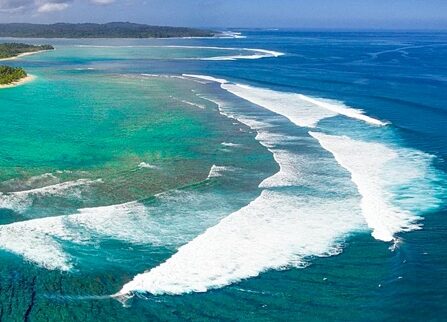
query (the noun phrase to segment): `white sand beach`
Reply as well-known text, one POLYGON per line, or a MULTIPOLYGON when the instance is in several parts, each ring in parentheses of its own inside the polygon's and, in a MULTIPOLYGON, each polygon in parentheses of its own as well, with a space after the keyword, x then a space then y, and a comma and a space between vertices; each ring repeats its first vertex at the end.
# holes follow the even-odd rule
POLYGON ((48 51, 49 50, 39 50, 41 51, 29 52, 23 53, 13 57, 3 58, 0 59, 0 61, 5 61, 14 60, 23 57, 40 53, 48 51))
POLYGON ((22 85, 30 82, 36 79, 37 77, 33 75, 29 75, 23 78, 18 81, 9 84, 1 85, 0 83, 0 89, 10 88, 22 85))

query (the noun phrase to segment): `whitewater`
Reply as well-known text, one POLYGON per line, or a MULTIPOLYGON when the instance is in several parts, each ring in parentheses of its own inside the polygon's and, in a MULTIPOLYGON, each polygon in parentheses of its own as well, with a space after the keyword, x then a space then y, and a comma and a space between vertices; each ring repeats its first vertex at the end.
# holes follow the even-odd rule
MULTIPOLYGON (((149 292, 153 294, 179 294, 191 292, 204 292, 210 289, 225 286, 242 279, 256 276, 267 269, 281 269, 289 267, 302 267, 307 265, 309 256, 330 256, 338 253, 347 234, 365 229, 359 208, 356 212, 358 202, 356 197, 327 199, 323 194, 333 192, 332 187, 321 184, 328 179, 321 173, 307 178, 304 174, 314 171, 314 167, 325 166, 331 168, 331 162, 325 157, 313 162, 313 154, 300 155, 277 147, 278 143, 286 141, 292 142, 289 137, 278 132, 279 128, 274 129, 270 123, 238 114, 229 107, 220 103, 219 108, 223 115, 230 115, 257 132, 256 139, 263 145, 269 148, 280 167, 279 172, 263 181, 260 185, 263 189, 258 197, 248 205, 230 215, 187 244, 179 248, 178 252, 164 263, 148 272, 137 276, 121 290, 117 296, 129 295, 133 292, 149 292), (293 188, 299 184, 322 190, 321 194, 300 196, 293 188)), ((296 144, 305 143, 316 146, 310 138, 296 138, 296 144)), ((332 183, 340 188, 349 189, 341 183, 335 181, 332 183)), ((212 173, 216 173, 218 168, 214 168, 212 173)))
POLYGON ((224 55, 207 57, 174 58, 181 60, 192 60, 215 61, 223 61, 246 60, 253 60, 265 58, 276 58, 285 55, 285 53, 277 51, 263 49, 257 48, 246 48, 228 47, 206 46, 167 45, 163 46, 158 46, 154 45, 150 46, 143 46, 145 45, 135 46, 130 45, 128 46, 120 46, 98 45, 76 45, 76 47, 85 48, 111 48, 109 49, 118 48, 161 48, 184 49, 193 49, 216 50, 231 52, 231 51, 238 52, 247 52, 247 54, 224 55))
MULTIPOLYGON (((431 157, 425 154, 380 143, 353 139, 346 136, 334 135, 313 131, 306 136, 290 135, 282 130, 289 121, 299 127, 316 128, 320 120, 341 115, 353 120, 363 122, 372 127, 383 127, 388 123, 367 116, 360 110, 349 107, 340 102, 236 84, 209 76, 184 74, 183 77, 219 83, 222 89, 287 119, 279 124, 275 117, 265 118, 241 112, 221 100, 202 96, 217 105, 220 113, 245 125, 257 133, 256 139, 271 152, 280 170, 260 184, 261 194, 248 205, 231 214, 182 247, 168 260, 147 272, 137 275, 114 296, 126 299, 136 293, 166 294, 175 295, 194 292, 205 292, 211 289, 223 287, 260 274, 268 270, 308 266, 311 258, 336 255, 343 249, 344 241, 353 234, 370 230, 373 238, 384 242, 396 241, 396 234, 422 228, 419 215, 440 203, 432 186, 430 168, 431 157), (292 146, 312 147, 322 152, 305 152, 292 146), (420 191, 409 192, 412 185, 417 185, 420 191), (397 176, 400 166, 408 171, 397 176), (432 197, 420 197, 421 190, 432 197), (398 190, 397 185, 407 192, 405 196, 398 190), (389 176, 396 178, 394 187, 389 176), (307 190, 313 193, 302 193, 307 190)), ((215 167, 212 172, 217 174, 219 168, 215 167)))
MULTIPOLYGON (((367 115, 363 110, 351 107, 340 101, 242 84, 211 76, 188 74, 179 76, 152 74, 141 74, 145 79, 158 78, 176 78, 186 82, 194 81, 203 86, 215 86, 248 104, 244 109, 208 95, 196 93, 197 98, 213 103, 221 115, 233 119, 257 134, 255 139, 270 152, 279 170, 261 182, 257 196, 241 209, 229 211, 230 200, 204 193, 201 197, 196 194, 177 191, 156 195, 157 204, 134 201, 122 204, 80 209, 74 214, 26 220, 0 226, 0 247, 21 256, 28 261, 50 270, 71 271, 77 267, 76 258, 66 250, 66 245, 93 245, 104 239, 113 239, 135 244, 169 247, 175 253, 164 262, 144 273, 137 275, 117 293, 117 297, 128 297, 136 293, 167 294, 180 294, 205 291, 226 286, 271 270, 277 270, 310 265, 314 257, 332 256, 340 253, 352 234, 369 232, 377 241, 396 242, 401 233, 422 228, 422 213, 436 207, 440 202, 431 186, 437 177, 430 170, 432 156, 384 142, 367 141, 359 135, 355 138, 343 134, 343 128, 328 129, 321 126, 321 121, 341 117, 352 122, 360 122, 365 129, 386 130, 390 123, 367 115)), ((51 173, 44 176, 51 185, 20 191, 0 193, 0 207, 22 213, 31 208, 35 200, 51 197, 64 197, 82 199, 82 193, 97 181, 83 179, 61 183, 51 173)), ((211 182, 229 176, 240 176, 242 169, 217 163, 212 165, 205 180, 211 182)), ((201 60, 254 59, 279 56, 283 53, 254 49, 242 49, 255 54, 206 58, 201 60)), ((207 110, 206 104, 170 96, 174 100, 200 111, 207 110)), ((137 168, 149 173, 161 170, 148 162, 139 162, 137 168)), ((164 46, 164 47, 236 50, 232 48, 183 46, 164 46)), ((223 147, 242 148, 238 143, 220 142, 223 147)))
POLYGON ((313 128, 317 126, 318 122, 324 119, 340 115, 359 120, 377 126, 383 126, 388 123, 368 116, 361 110, 349 107, 343 103, 338 101, 311 97, 301 94, 274 91, 269 89, 255 87, 243 84, 231 83, 225 79, 217 78, 210 76, 187 74, 183 74, 183 76, 198 79, 215 82, 221 84, 221 88, 231 93, 255 104, 270 110, 275 113, 285 116, 292 122, 298 126, 303 127, 309 127, 313 128))

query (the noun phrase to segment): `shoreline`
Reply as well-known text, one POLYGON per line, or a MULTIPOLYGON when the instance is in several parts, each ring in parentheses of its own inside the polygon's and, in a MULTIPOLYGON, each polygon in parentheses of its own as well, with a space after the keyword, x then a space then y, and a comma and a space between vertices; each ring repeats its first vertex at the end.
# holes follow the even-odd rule
POLYGON ((3 89, 16 87, 34 81, 37 77, 33 75, 27 75, 27 76, 17 81, 13 82, 9 84, 0 84, 0 90, 3 89))
POLYGON ((40 53, 50 51, 48 50, 40 50, 38 51, 22 53, 16 56, 12 57, 4 58, 0 58, 0 62, 3 61, 8 61, 13 60, 27 56, 28 56, 40 53))

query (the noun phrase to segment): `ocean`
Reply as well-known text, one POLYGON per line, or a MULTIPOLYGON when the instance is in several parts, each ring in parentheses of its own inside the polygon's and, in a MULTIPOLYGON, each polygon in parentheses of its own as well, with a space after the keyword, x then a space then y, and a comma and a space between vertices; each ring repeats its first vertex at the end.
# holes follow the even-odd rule
POLYGON ((49 43, 57 49, 1 63, 23 67, 37 79, 21 86, 0 90, 0 321, 443 321, 447 313, 447 220, 446 196, 447 148, 447 33, 437 32, 331 32, 245 29, 219 38, 185 39, 0 39, 4 42, 49 43))

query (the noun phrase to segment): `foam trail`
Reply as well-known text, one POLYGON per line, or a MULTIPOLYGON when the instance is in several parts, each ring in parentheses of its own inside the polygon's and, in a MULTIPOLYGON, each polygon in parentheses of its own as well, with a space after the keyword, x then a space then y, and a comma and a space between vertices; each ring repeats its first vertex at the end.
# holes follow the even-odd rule
POLYGON ((70 262, 71 260, 70 256, 66 254, 60 244, 54 238, 54 236, 61 237, 65 236, 63 217, 48 217, 5 225, 0 226, 0 247, 3 249, 21 256, 27 260, 40 266, 52 270, 58 269, 64 271, 68 271, 72 266, 70 262))
POLYGON ((188 100, 179 99, 175 97, 171 96, 171 98, 173 98, 175 100, 187 105, 202 109, 203 109, 207 108, 203 105, 193 102, 188 101, 188 100))
POLYGON ((221 85, 221 87, 231 93, 255 104, 263 107, 275 113, 285 116, 293 123, 301 127, 315 127, 320 120, 336 116, 336 112, 326 109, 302 99, 302 95, 291 93, 283 93, 271 90, 242 85, 236 85, 227 83, 221 85))
POLYGON ((176 45, 154 46, 124 46, 90 45, 78 45, 75 47, 88 48, 168 48, 191 49, 207 49, 211 50, 232 51, 239 51, 253 53, 253 54, 242 55, 244 54, 223 56, 205 57, 184 58, 182 59, 199 60, 213 60, 217 61, 222 60, 254 59, 271 58, 276 58, 284 55, 284 53, 276 51, 263 49, 251 48, 224 47, 208 46, 186 46, 176 45))
POLYGON ((138 168, 141 169, 158 169, 158 167, 149 163, 145 162, 142 162, 138 164, 138 168))
POLYGON ((19 212, 23 212, 31 206, 34 199, 49 196, 57 196, 62 197, 67 196, 74 197, 78 196, 80 197, 83 187, 96 183, 102 182, 99 180, 94 181, 86 179, 80 179, 75 181, 69 181, 48 186, 29 190, 6 193, 0 193, 0 208, 9 209, 19 212))
POLYGON ((34 176, 27 178, 16 178, 1 182, 2 190, 13 191, 11 192, 18 191, 29 190, 37 188, 56 184, 60 183, 60 179, 52 173, 45 173, 40 175, 34 176))
POLYGON ((225 31, 223 31, 219 33, 221 34, 217 34, 216 37, 217 38, 225 39, 226 38, 240 39, 244 39, 248 37, 245 36, 241 34, 243 33, 239 32, 225 31))
POLYGON ((183 103, 191 106, 200 108, 201 109, 205 109, 206 107, 200 104, 195 103, 187 101, 188 100, 179 100, 183 103))
MULTIPOLYGON (((81 228, 88 232, 89 238, 103 236, 120 240, 124 240, 128 242, 139 243, 149 242, 151 238, 147 238, 142 234, 145 228, 145 219, 149 214, 148 209, 142 203, 135 201, 116 205, 80 209, 78 214, 69 215, 64 219, 69 226, 81 228), (130 228, 137 226, 139 221, 140 226, 133 230, 130 228)), ((77 241, 73 238, 70 238, 71 241, 77 241)))
POLYGON ((359 225, 359 219, 349 213, 349 202, 342 201, 328 202, 327 199, 311 200, 278 192, 263 190, 262 195, 247 206, 225 218, 221 222, 178 250, 179 251, 164 263, 148 272, 138 275, 121 289, 117 296, 129 295, 136 292, 148 292, 155 295, 166 294, 179 294, 193 292, 204 292, 212 288, 222 287, 249 277, 253 277, 268 269, 280 269, 292 266, 305 266, 307 256, 329 256, 339 253, 336 240, 359 225), (320 203, 315 208, 315 202, 320 203))
POLYGON ((225 84, 229 82, 228 81, 224 79, 212 77, 212 76, 201 75, 191 74, 184 74, 181 76, 192 78, 201 79, 207 81, 216 82, 221 84, 225 84))
POLYGON ((47 269, 66 271, 72 269, 75 264, 74 259, 64 251, 63 242, 82 245, 93 243, 103 238, 119 240, 134 244, 152 244, 175 249, 191 240, 207 228, 214 225, 222 218, 230 212, 227 208, 232 206, 224 196, 218 196, 214 193, 174 190, 155 195, 156 200, 148 206, 136 201, 115 205, 80 209, 77 213, 62 216, 34 219, 0 226, 0 248, 23 257, 24 259, 47 269))
POLYGON ((276 51, 254 48, 248 48, 226 47, 200 46, 181 46, 172 45, 168 46, 153 46, 151 47, 168 48, 173 48, 196 49, 210 49, 214 50, 237 51, 241 51, 252 52, 255 54, 249 55, 241 55, 221 56, 198 58, 195 59, 204 60, 226 60, 249 59, 254 59, 267 58, 271 57, 276 58, 284 55, 284 53, 276 51))
POLYGON ((57 270, 68 271, 73 267, 72 259, 69 255, 65 253, 60 241, 66 241, 80 244, 85 243, 91 239, 92 233, 101 234, 119 239, 132 239, 131 234, 121 228, 125 227, 129 227, 128 222, 134 222, 135 217, 140 217, 145 214, 146 210, 144 206, 136 202, 132 202, 124 204, 102 207, 81 209, 78 214, 34 219, 0 226, 0 248, 11 252, 21 256, 27 260, 40 266, 50 270, 57 270), (126 221, 117 220, 121 218, 126 221))
POLYGON ((360 120, 373 125, 379 126, 383 126, 389 123, 375 119, 364 114, 362 110, 351 108, 346 106, 342 103, 336 101, 323 99, 317 99, 309 97, 304 95, 300 95, 301 99, 302 99, 318 106, 320 106, 334 112, 351 118, 360 120))
MULTIPOLYGON (((345 136, 337 136, 327 135, 322 133, 310 132, 310 135, 319 141, 322 147, 332 153, 339 164, 351 173, 352 180, 356 185, 362 197, 361 204, 362 212, 369 227, 373 230, 372 235, 375 239, 386 241, 393 241, 395 233, 420 229, 420 225, 417 223, 420 217, 408 211, 393 205, 392 201, 394 196, 388 184, 387 180, 390 174, 388 170, 392 162, 400 158, 398 152, 382 144, 359 141, 357 141, 345 136)), ((421 175, 418 168, 414 168, 413 171, 403 171, 400 178, 392 177, 401 185, 410 183, 415 178, 421 175)), ((398 162, 397 166, 402 166, 402 162, 398 162)))
POLYGON ((238 144, 230 142, 223 142, 220 144, 226 147, 240 147, 241 145, 242 144, 238 144))
POLYGON ((364 114, 362 110, 351 108, 338 101, 316 98, 312 98, 301 94, 282 92, 240 84, 233 84, 224 79, 216 78, 209 76, 189 74, 182 74, 186 77, 200 79, 219 83, 223 89, 235 95, 255 104, 263 107, 273 112, 286 117, 293 123, 301 127, 315 127, 320 120, 332 117, 339 115, 343 115, 347 117, 360 120, 372 125, 379 126, 383 126, 388 124, 379 120, 370 117, 364 114))
POLYGON ((114 297, 107 295, 71 295, 51 294, 44 294, 43 296, 48 299, 61 301, 61 300, 69 302, 80 301, 86 301, 90 300, 94 301, 101 300, 107 300, 114 297))
MULTIPOLYGON (((255 53, 251 55, 238 55, 224 56, 220 56, 205 58, 198 58, 201 60, 229 60, 229 61, 241 59, 255 60, 256 59, 269 58, 271 57, 276 58, 284 55, 284 53, 274 51, 259 49, 252 49, 244 48, 241 50, 253 52, 255 53)), ((236 50, 236 47, 232 49, 236 50)))
POLYGON ((212 166, 207 177, 207 179, 209 179, 219 177, 223 175, 223 172, 228 171, 234 171, 234 169, 230 167, 213 165, 212 166))

